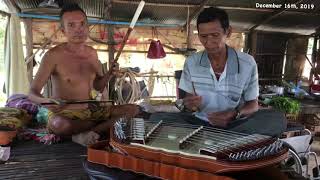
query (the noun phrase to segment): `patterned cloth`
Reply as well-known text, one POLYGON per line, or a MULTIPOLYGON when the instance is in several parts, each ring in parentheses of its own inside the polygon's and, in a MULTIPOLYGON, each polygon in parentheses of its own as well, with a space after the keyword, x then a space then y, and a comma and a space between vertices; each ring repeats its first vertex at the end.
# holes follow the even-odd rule
POLYGON ((36 116, 36 119, 39 124, 47 124, 48 120, 48 111, 49 111, 48 109, 44 107, 40 107, 38 112, 36 116))
POLYGON ((5 126, 13 128, 20 128, 25 125, 31 122, 31 117, 25 110, 21 109, 5 107, 1 107, 3 108, 0 108, 0 124, 1 126, 5 126))
POLYGON ((5 106, 8 107, 23 109, 27 111, 30 114, 34 116, 37 114, 39 106, 38 105, 34 103, 29 100, 27 95, 21 94, 14 94, 9 97, 5 106))
POLYGON ((59 142, 62 140, 60 136, 54 134, 50 134, 46 128, 40 128, 36 129, 30 128, 25 128, 20 131, 18 135, 18 138, 22 140, 34 140, 41 143, 49 145, 52 144, 59 142))
POLYGON ((228 57, 224 70, 219 79, 217 79, 215 73, 212 68, 206 51, 202 51, 194 54, 186 60, 180 81, 179 88, 191 94, 196 94, 202 97, 201 112, 197 112, 195 115, 199 118, 205 121, 208 121, 206 114, 210 112, 218 112, 233 109, 247 101, 253 100, 258 97, 258 75, 256 63, 252 56, 241 52, 236 52, 233 48, 227 47, 228 57))
POLYGON ((113 106, 101 106, 94 109, 73 109, 63 110, 55 113, 51 111, 48 111, 48 121, 49 121, 55 116, 60 116, 68 118, 74 120, 86 120, 99 121, 108 119, 111 115, 111 107, 113 106))

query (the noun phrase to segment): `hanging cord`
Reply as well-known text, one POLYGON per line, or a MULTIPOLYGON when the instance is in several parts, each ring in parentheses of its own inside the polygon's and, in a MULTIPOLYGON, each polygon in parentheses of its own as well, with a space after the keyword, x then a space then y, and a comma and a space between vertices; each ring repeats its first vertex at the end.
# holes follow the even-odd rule
MULTIPOLYGON (((152 71, 148 73, 138 73, 135 72, 129 68, 120 69, 121 75, 116 78, 115 87, 115 89, 117 96, 115 103, 119 105, 126 104, 131 104, 141 99, 144 92, 148 90, 148 89, 153 90, 154 83, 154 74, 159 73, 156 71, 152 71), (141 90, 141 87, 137 78, 141 77, 145 77, 145 75, 147 74, 151 74, 148 80, 144 79, 149 84, 141 90), (153 77, 151 81, 153 81, 153 82, 149 82, 151 76, 152 77, 153 77), (126 91, 127 91, 126 94, 122 94, 126 91)), ((150 95, 148 96, 143 98, 147 98, 148 99, 150 95)))
POLYGON ((136 78, 138 74, 129 69, 122 69, 123 73, 121 76, 116 79, 115 88, 115 92, 116 90, 117 97, 115 102, 119 105, 126 104, 131 104, 135 102, 136 100, 140 99, 141 95, 140 85, 136 78), (128 92, 125 98, 123 94, 122 94, 124 90, 127 90, 128 92))
POLYGON ((152 69, 154 68, 151 68, 150 75, 148 78, 147 82, 147 86, 149 94, 149 96, 152 96, 154 88, 155 82, 155 78, 154 74, 158 73, 152 69))

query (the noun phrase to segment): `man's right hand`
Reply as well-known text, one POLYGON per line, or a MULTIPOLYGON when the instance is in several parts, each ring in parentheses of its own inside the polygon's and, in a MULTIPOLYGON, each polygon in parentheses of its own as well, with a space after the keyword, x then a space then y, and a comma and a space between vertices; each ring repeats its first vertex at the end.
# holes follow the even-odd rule
POLYGON ((183 102, 185 106, 188 110, 196 111, 199 110, 202 100, 202 97, 201 96, 197 96, 191 95, 193 96, 188 96, 183 99, 183 102))

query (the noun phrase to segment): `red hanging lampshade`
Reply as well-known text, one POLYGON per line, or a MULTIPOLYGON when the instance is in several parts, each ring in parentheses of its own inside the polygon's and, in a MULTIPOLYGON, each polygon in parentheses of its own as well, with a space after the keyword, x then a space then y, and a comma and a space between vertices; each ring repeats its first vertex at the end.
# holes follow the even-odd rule
POLYGON ((148 52, 147 57, 150 59, 158 59, 166 57, 166 54, 162 45, 160 41, 161 40, 151 40, 151 41, 148 52))

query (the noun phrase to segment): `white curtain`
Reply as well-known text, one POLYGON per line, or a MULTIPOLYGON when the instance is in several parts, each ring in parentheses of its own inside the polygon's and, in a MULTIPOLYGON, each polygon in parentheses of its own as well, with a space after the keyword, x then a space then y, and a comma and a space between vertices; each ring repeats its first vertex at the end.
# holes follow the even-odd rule
POLYGON ((11 0, 4 0, 8 7, 11 15, 8 20, 6 32, 5 43, 5 63, 6 79, 5 84, 7 97, 13 94, 20 93, 27 94, 29 90, 29 84, 27 72, 27 67, 24 58, 22 42, 21 33, 20 18, 16 14, 15 10, 10 1, 11 0))

